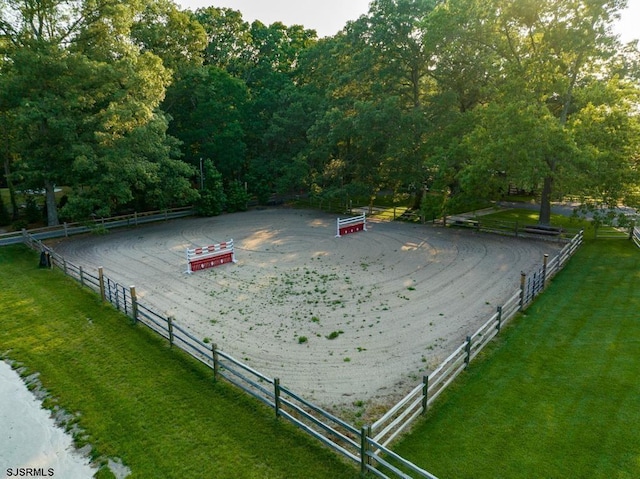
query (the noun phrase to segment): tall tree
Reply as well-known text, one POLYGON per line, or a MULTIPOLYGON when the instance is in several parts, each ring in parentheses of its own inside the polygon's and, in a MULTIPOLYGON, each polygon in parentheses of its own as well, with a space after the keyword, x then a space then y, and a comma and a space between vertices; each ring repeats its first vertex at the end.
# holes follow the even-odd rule
POLYGON ((318 124, 310 131, 312 143, 310 148, 319 150, 308 154, 314 161, 318 180, 328 188, 346 188, 352 184, 373 197, 382 187, 405 191, 413 183, 421 184, 424 179, 425 138, 432 127, 427 109, 434 82, 430 73, 435 58, 425 42, 420 23, 434 8, 435 2, 428 0, 376 0, 371 3, 368 14, 348 24, 342 32, 332 39, 319 45, 325 55, 308 58, 313 74, 305 77, 309 83, 326 90, 326 114, 318 116, 318 124), (324 152, 324 159, 317 158, 320 152, 324 152), (323 164, 328 169, 322 174, 323 164))
MULTIPOLYGON (((7 40, 1 53, 12 60, 4 64, 0 84, 0 110, 12 113, 16 141, 13 146, 15 158, 14 173, 22 178, 25 186, 45 189, 49 225, 59 223, 54 191, 55 185, 70 185, 77 191, 95 191, 97 198, 109 196, 112 201, 100 204, 103 211, 125 204, 134 198, 132 181, 138 185, 145 180, 118 174, 109 160, 110 152, 119 150, 122 154, 124 145, 130 144, 140 129, 145 129, 152 123, 165 126, 157 109, 171 77, 159 57, 149 52, 141 53, 131 39, 130 31, 133 20, 143 7, 142 3, 123 4, 111 1, 65 0, 23 2, 16 0, 8 0, 0 4, 0 31, 7 40)), ((176 166, 173 174, 184 171, 180 163, 170 159, 171 148, 164 148, 166 164, 176 166)), ((132 152, 119 158, 132 163, 147 160, 132 152)), ((150 135, 149 141, 165 142, 165 135, 150 135)))
POLYGON ((202 64, 204 59, 204 50, 207 44, 207 36, 204 28, 192 13, 180 11, 176 5, 170 0, 156 0, 147 3, 140 14, 136 16, 131 31, 131 35, 144 51, 149 51, 162 58, 164 67, 170 69, 174 76, 180 77, 181 72, 202 64))
POLYGON ((172 116, 169 132, 183 142, 185 161, 195 166, 204 158, 211 158, 216 168, 227 180, 240 179, 247 169, 245 134, 243 127, 249 96, 245 83, 212 64, 182 72, 182 77, 168 89, 163 108, 172 116))
MULTIPOLYGON (((450 0, 438 8, 438 16, 448 25, 460 24, 465 31, 459 30, 455 41, 446 51, 457 59, 454 63, 462 64, 475 46, 483 72, 483 86, 480 105, 484 102, 490 108, 481 108, 473 114, 478 121, 468 143, 469 160, 460 174, 468 184, 487 185, 498 175, 541 187, 540 223, 549 224, 552 203, 557 187, 565 187, 564 192, 580 186, 568 184, 585 162, 585 153, 575 139, 571 120, 588 102, 581 104, 575 99, 588 91, 593 82, 611 77, 613 71, 608 65, 619 47, 610 30, 612 20, 625 4, 624 0, 562 0, 528 1, 494 0, 487 2, 472 0, 450 0)), ((464 91, 454 84, 454 91, 459 93, 464 91)), ((441 63, 445 66, 452 62, 448 60, 441 63)))

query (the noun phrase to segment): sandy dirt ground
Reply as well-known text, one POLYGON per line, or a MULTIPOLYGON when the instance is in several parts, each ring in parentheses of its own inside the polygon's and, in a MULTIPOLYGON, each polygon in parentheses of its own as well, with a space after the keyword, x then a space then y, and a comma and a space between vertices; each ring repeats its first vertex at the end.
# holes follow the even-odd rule
POLYGON ((549 242, 502 237, 470 231, 394 222, 369 222, 368 231, 336 238, 336 216, 314 211, 287 209, 268 209, 211 218, 192 218, 113 232, 107 235, 78 237, 50 244, 55 250, 76 265, 95 270, 102 265, 107 276, 125 286, 135 285, 140 302, 159 313, 173 316, 176 322, 267 376, 280 378, 281 384, 321 406, 337 411, 350 405, 366 403, 368 407, 385 407, 408 392, 497 310, 518 289, 520 274, 541 266, 545 252, 554 257, 560 246, 549 242), (231 240, 235 241, 237 262, 187 275, 186 249, 231 240))

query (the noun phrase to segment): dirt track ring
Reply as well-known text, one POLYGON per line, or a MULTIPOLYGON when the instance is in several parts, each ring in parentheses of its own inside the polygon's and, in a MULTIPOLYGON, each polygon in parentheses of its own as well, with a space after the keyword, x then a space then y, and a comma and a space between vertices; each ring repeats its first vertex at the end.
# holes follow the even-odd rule
POLYGON ((201 338, 209 338, 222 349, 269 376, 279 377, 284 385, 308 399, 328 407, 358 401, 382 404, 407 392, 494 312, 517 288, 521 271, 529 271, 541 265, 544 253, 555 254, 558 245, 419 225, 369 222, 369 231, 335 238, 335 216, 312 211, 271 209, 211 218, 176 220, 96 237, 73 238, 53 245, 68 261, 86 268, 104 267, 106 275, 123 285, 135 285, 140 301, 158 312, 171 315, 201 338), (233 237, 238 262, 186 275, 186 248, 221 242, 233 237))

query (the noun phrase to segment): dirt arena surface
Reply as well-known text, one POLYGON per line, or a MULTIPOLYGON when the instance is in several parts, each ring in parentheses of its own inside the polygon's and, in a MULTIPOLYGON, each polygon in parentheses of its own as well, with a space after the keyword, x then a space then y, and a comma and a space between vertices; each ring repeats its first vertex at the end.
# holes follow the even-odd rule
POLYGON ((107 276, 125 286, 135 285, 140 302, 159 313, 173 316, 177 323, 266 375, 279 378, 282 384, 309 400, 333 410, 363 402, 369 407, 386 406, 408 392, 496 311, 517 289, 521 271, 527 272, 541 266, 545 252, 554 257, 560 246, 549 242, 502 237, 470 231, 394 222, 369 221, 368 231, 336 238, 336 216, 314 211, 287 209, 267 209, 210 218, 191 218, 118 231, 102 236, 76 237, 50 244, 70 262, 95 272, 102 265, 107 276), (237 262, 187 275, 186 249, 223 242, 234 239, 237 262))

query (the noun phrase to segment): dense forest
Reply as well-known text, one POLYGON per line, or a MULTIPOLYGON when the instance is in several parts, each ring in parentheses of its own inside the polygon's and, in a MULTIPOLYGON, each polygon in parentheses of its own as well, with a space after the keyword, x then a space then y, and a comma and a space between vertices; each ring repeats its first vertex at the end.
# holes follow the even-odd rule
POLYGON ((8 189, 10 199, 0 206, 7 223, 18 219, 17 191, 43 191, 47 224, 131 211, 193 205, 205 216, 244 209, 250 197, 263 204, 273 195, 299 194, 330 199, 373 198, 382 192, 411 199, 413 206, 439 213, 474 201, 499 199, 510 187, 536 193, 540 201, 540 223, 549 224, 551 201, 570 195, 588 204, 640 206, 640 56, 636 43, 622 45, 610 28, 627 0, 372 0, 367 14, 348 24, 335 36, 319 39, 314 31, 298 25, 247 23, 237 10, 211 7, 192 11, 182 10, 170 0, 0 0, 0 155, 4 167, 0 186, 8 189), (57 187, 64 187, 64 196, 56 195, 57 187))

